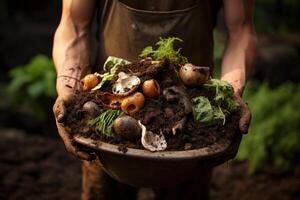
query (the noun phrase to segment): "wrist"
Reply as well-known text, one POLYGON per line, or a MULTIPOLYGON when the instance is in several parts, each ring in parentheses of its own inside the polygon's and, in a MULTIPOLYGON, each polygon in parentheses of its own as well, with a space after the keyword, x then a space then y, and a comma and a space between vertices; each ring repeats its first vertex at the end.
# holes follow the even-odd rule
POLYGON ((221 80, 227 81, 227 82, 231 84, 234 90, 234 94, 237 96, 242 96, 246 81, 246 77, 241 74, 231 73, 229 73, 221 76, 221 80))
POLYGON ((65 75, 58 75, 57 77, 56 84, 56 88, 58 95, 59 96, 63 96, 71 94, 76 92, 76 91, 80 89, 80 80, 74 77, 65 75))

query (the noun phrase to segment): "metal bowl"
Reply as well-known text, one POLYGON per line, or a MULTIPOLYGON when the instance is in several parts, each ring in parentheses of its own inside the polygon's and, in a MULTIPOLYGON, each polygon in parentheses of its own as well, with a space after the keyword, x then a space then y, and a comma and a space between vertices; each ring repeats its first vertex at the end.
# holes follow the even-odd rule
POLYGON ((89 138, 85 138, 81 136, 75 136, 75 141, 83 145, 95 150, 102 165, 104 170, 113 178, 121 182, 132 186, 158 188, 170 187, 189 181, 194 177, 196 173, 205 176, 212 168, 226 161, 235 157, 241 140, 242 135, 238 134, 231 141, 227 140, 215 143, 207 147, 193 150, 179 151, 174 151, 152 152, 146 150, 138 149, 128 148, 126 154, 119 150, 117 145, 110 144, 89 138))

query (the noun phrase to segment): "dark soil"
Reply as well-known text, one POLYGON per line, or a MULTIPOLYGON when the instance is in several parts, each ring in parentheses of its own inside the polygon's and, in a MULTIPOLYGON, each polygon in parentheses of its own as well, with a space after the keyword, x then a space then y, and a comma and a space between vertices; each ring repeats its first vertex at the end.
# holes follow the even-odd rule
MULTIPOLYGON (((81 162, 67 153, 64 148, 61 140, 34 135, 22 135, 2 130, 0 130, 0 199, 7 200, 73 200, 80 199, 81 181, 81 162)), ((291 171, 284 173, 280 173, 267 169, 255 175, 247 175, 247 165, 244 163, 226 163, 215 169, 212 180, 211 195, 211 200, 258 200, 262 199, 267 200, 295 200, 300 199, 300 165, 295 165, 291 171)), ((139 191, 139 200, 153 200, 153 195, 152 190, 144 188, 139 191)))
MULTIPOLYGON (((139 77, 143 81, 153 78, 158 81, 162 92, 158 98, 146 98, 144 107, 137 113, 131 116, 138 120, 145 125, 147 129, 155 133, 163 133, 167 141, 168 146, 166 150, 187 150, 201 148, 217 143, 231 141, 236 134, 238 129, 238 125, 239 117, 238 112, 232 113, 227 117, 225 126, 220 122, 212 126, 205 126, 195 123, 191 111, 186 104, 190 104, 192 98, 201 95, 211 99, 213 95, 211 91, 205 90, 202 88, 186 88, 180 80, 174 67, 169 65, 169 63, 165 60, 158 63, 151 63, 151 60, 145 60, 140 62, 122 66, 119 70, 124 72, 133 74, 139 77), (177 131, 175 135, 171 131, 174 126, 181 120, 185 121, 183 128, 177 131), (165 92, 166 90, 170 91, 167 95, 165 92)), ((82 109, 83 104, 88 101, 92 101, 98 104, 102 108, 106 108, 103 102, 107 105, 105 96, 111 89, 111 85, 108 85, 99 91, 93 92, 77 92, 76 99, 67 106, 68 116, 66 123, 70 128, 74 134, 81 134, 86 137, 90 137, 96 140, 100 140, 114 144, 119 144, 124 151, 124 147, 139 148, 143 148, 139 139, 129 141, 117 136, 113 137, 107 137, 100 133, 97 134, 93 127, 88 126, 88 122, 92 117, 82 109)), ((138 91, 142 91, 139 87, 138 91)))

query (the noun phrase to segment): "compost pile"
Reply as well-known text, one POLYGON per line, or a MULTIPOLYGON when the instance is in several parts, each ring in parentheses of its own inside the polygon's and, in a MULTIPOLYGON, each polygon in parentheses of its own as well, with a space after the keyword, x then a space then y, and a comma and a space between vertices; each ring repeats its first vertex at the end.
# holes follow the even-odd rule
POLYGON ((179 50, 174 50, 174 41, 180 41, 180 38, 172 38, 160 39, 155 50, 149 46, 142 51, 139 61, 132 63, 121 58, 109 57, 103 67, 103 73, 88 74, 81 81, 82 90, 77 92, 76 98, 67 105, 68 114, 66 124, 73 134, 79 134, 83 136, 109 143, 119 145, 121 151, 127 147, 145 149, 152 151, 177 150, 188 150, 200 148, 224 141, 231 141, 238 131, 239 108, 233 97, 233 89, 229 83, 216 79, 211 79, 209 68, 196 66, 188 62, 187 58, 181 55, 179 50))

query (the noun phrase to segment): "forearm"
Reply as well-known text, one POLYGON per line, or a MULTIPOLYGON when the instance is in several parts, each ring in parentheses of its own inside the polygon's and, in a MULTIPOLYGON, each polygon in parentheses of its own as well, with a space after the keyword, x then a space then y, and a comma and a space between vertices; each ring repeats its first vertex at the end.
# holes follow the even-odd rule
POLYGON ((84 76, 91 66, 91 25, 95 9, 95 0, 91 0, 87 1, 83 0, 63 0, 63 6, 61 20, 54 37, 53 52, 53 58, 57 73, 57 89, 58 95, 79 89, 79 80, 84 76))
POLYGON ((249 76, 255 65, 256 49, 256 35, 254 31, 245 29, 238 32, 233 35, 235 36, 229 36, 227 40, 226 47, 224 53, 222 62, 221 75, 221 79, 230 82, 234 88, 236 94, 241 95, 244 87, 249 76))
POLYGON ((56 32, 54 39, 53 52, 53 58, 57 73, 57 89, 59 93, 61 87, 66 87, 72 90, 79 89, 79 81, 86 73, 91 65, 91 61, 90 34, 88 30, 78 32, 73 25, 64 25, 59 27, 56 32))

